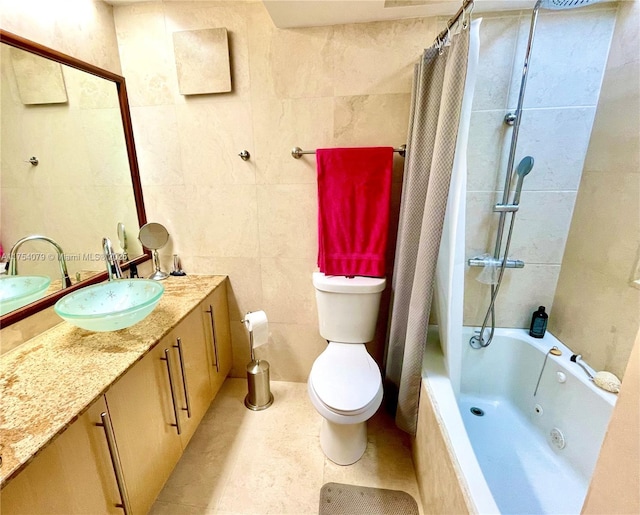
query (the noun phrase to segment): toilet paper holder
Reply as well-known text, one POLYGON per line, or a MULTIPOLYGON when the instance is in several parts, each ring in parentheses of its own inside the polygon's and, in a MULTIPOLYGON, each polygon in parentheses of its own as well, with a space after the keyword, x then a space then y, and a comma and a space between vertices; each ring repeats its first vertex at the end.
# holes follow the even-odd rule
MULTIPOLYGON (((254 350, 254 339, 253 330, 247 328, 249 335, 251 362, 246 366, 246 370, 248 385, 248 393, 244 399, 244 403, 247 408, 257 412, 266 409, 273 404, 274 398, 270 390, 269 363, 265 360, 256 360, 254 350)), ((246 326, 245 322, 246 318, 240 321, 246 326)), ((248 311, 247 315, 251 314, 248 311)))

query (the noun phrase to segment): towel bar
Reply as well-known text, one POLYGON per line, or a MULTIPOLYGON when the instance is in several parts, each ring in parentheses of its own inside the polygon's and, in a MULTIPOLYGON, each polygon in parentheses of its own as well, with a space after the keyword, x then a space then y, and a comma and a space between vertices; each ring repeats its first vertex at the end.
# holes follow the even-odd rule
MULTIPOLYGON (((303 154, 314 154, 317 152, 314 150, 303 150, 299 147, 295 146, 291 151, 291 154, 293 158, 297 159, 301 158, 303 154)), ((399 147, 392 150, 398 153, 403 157, 405 157, 406 151, 406 144, 404 144, 399 147)))

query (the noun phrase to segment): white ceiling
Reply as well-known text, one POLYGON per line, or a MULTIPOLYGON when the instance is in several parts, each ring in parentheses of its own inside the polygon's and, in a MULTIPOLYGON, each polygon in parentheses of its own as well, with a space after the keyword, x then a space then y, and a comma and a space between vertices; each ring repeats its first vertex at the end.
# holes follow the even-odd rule
MULTIPOLYGON (((287 28, 329 25, 398 19, 419 17, 442 16, 449 16, 455 13, 462 4, 462 0, 262 0, 275 24, 278 28, 287 28)), ((536 0, 475 0, 474 13, 523 9, 532 9, 536 0)))
MULTIPOLYGON (((455 13, 462 4, 462 0, 262 0, 274 23, 279 28, 289 28, 343 24, 420 17, 449 16, 455 13)), ((526 9, 532 9, 536 0, 475 0, 474 13, 526 9)), ((149 0, 102 0, 112 5, 120 5, 144 2, 149 0)), ((167 2, 178 2, 182 0, 161 0, 167 2)), ((194 0, 204 2, 209 0, 194 0)), ((239 2, 244 0, 234 0, 239 2)))

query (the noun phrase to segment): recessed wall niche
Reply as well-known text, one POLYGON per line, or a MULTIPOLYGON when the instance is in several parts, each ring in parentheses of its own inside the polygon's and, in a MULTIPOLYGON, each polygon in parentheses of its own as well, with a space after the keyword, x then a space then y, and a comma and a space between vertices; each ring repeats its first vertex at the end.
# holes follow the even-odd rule
POLYGON ((186 95, 231 92, 231 85, 229 51, 227 33, 227 28, 208 29, 173 32, 174 49, 180 94, 186 95))

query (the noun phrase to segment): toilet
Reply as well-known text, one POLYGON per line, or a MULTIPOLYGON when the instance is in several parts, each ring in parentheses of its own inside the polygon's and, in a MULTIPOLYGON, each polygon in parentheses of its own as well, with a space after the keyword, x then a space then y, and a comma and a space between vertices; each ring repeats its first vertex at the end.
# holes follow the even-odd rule
POLYGON ((315 271, 312 281, 316 291, 320 335, 328 341, 327 349, 314 361, 308 380, 308 393, 313 405, 323 418, 320 436, 321 448, 326 456, 338 465, 349 465, 359 460, 364 453, 367 445, 366 421, 373 416, 381 405, 383 394, 381 375, 377 364, 368 353, 365 344, 373 340, 374 336, 381 294, 386 284, 385 278, 330 276, 315 271))

